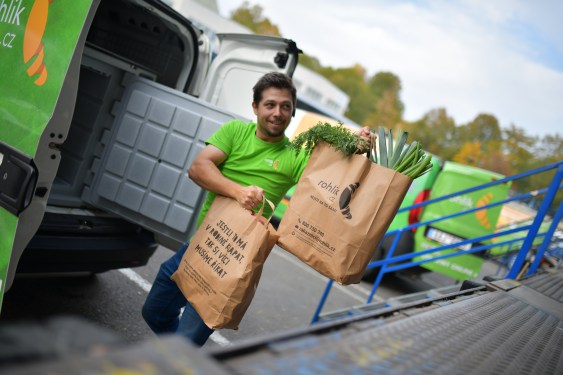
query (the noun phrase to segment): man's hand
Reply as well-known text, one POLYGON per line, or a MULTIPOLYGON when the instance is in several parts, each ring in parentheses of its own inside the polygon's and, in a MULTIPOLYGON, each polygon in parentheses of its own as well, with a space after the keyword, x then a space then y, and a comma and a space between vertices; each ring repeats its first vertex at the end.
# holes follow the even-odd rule
POLYGON ((371 144, 371 129, 366 126, 361 129, 357 130, 355 134, 359 136, 362 139, 366 141, 366 145, 362 143, 358 144, 358 148, 357 152, 358 154, 362 154, 368 152, 371 144))
POLYGON ((262 202, 263 198, 263 189, 256 186, 249 186, 245 187, 242 187, 237 194, 235 198, 238 202, 243 208, 251 210, 257 206, 262 202))

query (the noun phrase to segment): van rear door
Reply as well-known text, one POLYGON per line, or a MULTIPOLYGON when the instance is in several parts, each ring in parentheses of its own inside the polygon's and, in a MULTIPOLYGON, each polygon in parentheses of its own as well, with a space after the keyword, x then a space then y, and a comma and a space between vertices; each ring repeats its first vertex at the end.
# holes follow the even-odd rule
POLYGON ((297 62, 297 49, 294 43, 285 39, 259 36, 221 36, 222 45, 220 52, 211 65, 201 99, 140 77, 130 77, 114 123, 104 148, 104 153, 97 168, 89 196, 90 204, 118 215, 155 233, 157 241, 168 248, 177 248, 195 232, 198 213, 206 193, 188 178, 187 171, 192 161, 205 145, 206 139, 224 123, 232 119, 244 117, 251 118, 252 87, 259 77, 267 72, 275 70, 291 74, 297 62))
POLYGON ((7 275, 16 272, 9 264, 16 264, 23 250, 36 231, 43 216, 48 195, 60 161, 59 145, 64 141, 67 135, 74 106, 80 59, 87 31, 99 1, 52 2, 47 0, 2 2, 0 9, 0 77, 0 174, 0 308, 3 294, 9 286, 7 280, 13 280, 7 275))
POLYGON ((295 42, 282 38, 251 34, 217 34, 220 44, 219 53, 213 61, 200 98, 247 119, 255 119, 251 105, 252 99, 252 87, 263 74, 273 71, 282 72, 292 76, 296 68, 300 51, 297 47, 295 42))

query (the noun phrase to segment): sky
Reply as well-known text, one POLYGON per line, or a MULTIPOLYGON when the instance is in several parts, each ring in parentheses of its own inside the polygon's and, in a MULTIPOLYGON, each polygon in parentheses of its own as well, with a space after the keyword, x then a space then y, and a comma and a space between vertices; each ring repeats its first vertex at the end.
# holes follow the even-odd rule
MULTIPOLYGON (((262 6, 264 16, 277 26, 284 37, 294 40, 303 51, 317 58, 323 66, 338 68, 361 64, 369 76, 382 71, 392 72, 400 78, 402 85, 401 98, 405 106, 403 117, 408 121, 418 120, 432 109, 445 108, 458 126, 472 121, 479 113, 493 114, 503 129, 513 124, 525 130, 527 135, 563 134, 563 0, 462 0, 458 1, 438 0, 250 0, 249 4, 262 6)), ((219 12, 226 17, 242 4, 243 0, 217 0, 219 12)))

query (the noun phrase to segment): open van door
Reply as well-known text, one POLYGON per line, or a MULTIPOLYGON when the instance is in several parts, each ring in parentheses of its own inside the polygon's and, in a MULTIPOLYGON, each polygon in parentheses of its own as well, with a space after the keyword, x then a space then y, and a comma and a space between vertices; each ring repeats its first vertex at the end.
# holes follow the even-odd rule
POLYGON ((9 267, 11 258, 16 258, 15 265, 23 250, 36 231, 44 214, 47 198, 60 161, 59 145, 66 139, 74 106, 80 61, 87 32, 99 1, 76 1, 22 0, 2 3, 0 10, 0 95, 0 308, 3 295, 15 270, 9 267))
POLYGON ((115 114, 115 122, 107 136, 103 154, 93 173, 95 177, 87 195, 90 204, 117 215, 154 233, 157 241, 164 246, 173 249, 177 248, 195 232, 198 214, 206 192, 188 178, 187 171, 192 161, 205 145, 205 141, 224 123, 235 118, 252 118, 252 88, 260 76, 271 71, 280 71, 291 75, 297 63, 298 50, 294 42, 281 38, 252 35, 221 35, 221 49, 210 66, 199 98, 138 76, 132 76, 126 81, 124 94, 115 114))
POLYGON ((302 52, 297 47, 294 41, 282 38, 251 34, 217 34, 220 44, 218 56, 212 62, 209 73, 200 97, 205 100, 249 120, 255 118, 251 105, 252 99, 252 88, 261 76, 272 71, 282 72, 292 76, 298 63, 298 54, 302 52))

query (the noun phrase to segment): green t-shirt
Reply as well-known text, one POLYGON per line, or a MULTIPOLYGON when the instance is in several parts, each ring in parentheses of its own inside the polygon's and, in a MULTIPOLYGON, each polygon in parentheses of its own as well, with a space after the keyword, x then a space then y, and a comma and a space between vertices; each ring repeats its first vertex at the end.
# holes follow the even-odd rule
MULTIPOLYGON (((266 142, 256 137, 256 124, 252 122, 246 123, 239 120, 233 120, 224 125, 208 139, 206 143, 215 146, 227 154, 226 160, 218 166, 223 175, 229 179, 238 183, 243 186, 257 186, 263 189, 266 197, 275 205, 279 203, 289 188, 296 184, 302 174, 310 155, 304 152, 298 154, 289 147, 289 140, 286 136, 282 141, 274 143, 266 142)), ((207 196, 199 215, 197 226, 201 224, 216 195, 212 192, 208 192, 207 196)), ((269 218, 273 211, 267 204, 262 215, 269 218)))

